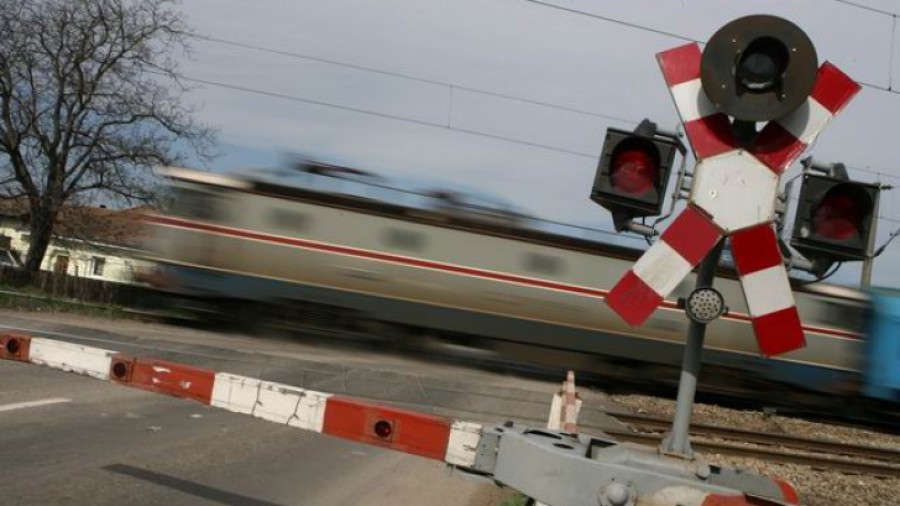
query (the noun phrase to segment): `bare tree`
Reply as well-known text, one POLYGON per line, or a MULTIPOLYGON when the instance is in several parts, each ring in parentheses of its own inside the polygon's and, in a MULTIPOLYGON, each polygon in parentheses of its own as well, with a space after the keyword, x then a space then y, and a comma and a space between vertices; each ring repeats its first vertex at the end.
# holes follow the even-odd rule
POLYGON ((177 163, 188 151, 204 154, 212 139, 210 130, 191 119, 192 110, 181 102, 185 89, 177 84, 179 68, 173 52, 187 53, 190 34, 173 0, 0 0, 0 179, 0 190, 6 198, 26 198, 29 206, 30 245, 26 257, 26 270, 38 272, 52 235, 54 223, 63 205, 75 196, 105 195, 132 201, 153 201, 156 189, 152 167, 177 163))

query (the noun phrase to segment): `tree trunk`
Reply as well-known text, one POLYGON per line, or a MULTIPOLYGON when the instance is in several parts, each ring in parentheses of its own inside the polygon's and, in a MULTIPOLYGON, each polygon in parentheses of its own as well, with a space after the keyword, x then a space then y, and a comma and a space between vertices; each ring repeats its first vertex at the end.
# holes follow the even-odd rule
POLYGON ((43 260, 49 245, 52 235, 52 224, 53 220, 51 212, 45 209, 42 209, 32 212, 29 225, 30 231, 30 238, 28 251, 26 256, 25 269, 32 276, 39 272, 43 260))

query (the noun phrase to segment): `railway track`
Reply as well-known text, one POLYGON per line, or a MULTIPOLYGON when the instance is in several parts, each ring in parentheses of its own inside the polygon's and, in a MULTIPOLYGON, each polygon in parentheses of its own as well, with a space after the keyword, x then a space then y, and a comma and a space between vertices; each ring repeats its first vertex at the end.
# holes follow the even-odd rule
MULTIPOLYGON (((841 443, 826 440, 772 433, 768 433, 704 424, 692 424, 690 431, 693 437, 691 443, 694 449, 701 452, 755 458, 772 462, 799 464, 818 469, 835 471, 847 474, 856 474, 886 477, 900 477, 900 450, 841 443)), ((659 445, 664 436, 662 432, 669 429, 671 421, 666 419, 628 413, 607 413, 621 421, 632 425, 636 431, 612 430, 607 432, 621 440, 640 444, 659 445)))

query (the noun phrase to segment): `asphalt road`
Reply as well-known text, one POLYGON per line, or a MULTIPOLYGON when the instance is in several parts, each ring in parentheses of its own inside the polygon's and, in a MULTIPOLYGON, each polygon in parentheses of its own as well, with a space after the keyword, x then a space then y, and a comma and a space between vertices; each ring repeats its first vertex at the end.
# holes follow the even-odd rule
MULTIPOLYGON (((26 364, 0 361, 0 505, 239 505, 243 506, 296 505, 496 505, 508 492, 491 485, 471 483, 451 473, 440 463, 310 433, 180 400, 26 364)), ((95 328, 66 326, 66 316, 41 317, 37 315, 14 318, 5 314, 0 321, 8 326, 52 328, 103 341, 88 343, 113 349, 116 338, 132 351, 166 342, 160 336, 170 330, 160 327, 144 327, 149 336, 158 331, 157 340, 136 339, 133 334, 143 328, 113 328, 117 324, 91 321, 95 328)), ((240 362, 223 343, 241 337, 206 335, 194 338, 203 351, 218 350, 233 366, 258 367, 258 361, 240 362)), ((314 363, 328 367, 327 357, 351 362, 372 360, 372 354, 332 350, 321 352, 314 363)), ((279 362, 273 366, 270 356, 264 369, 275 377, 297 377, 292 367, 279 362)), ((405 359, 384 358, 392 376, 404 368, 405 359)), ((181 343, 179 354, 199 360, 194 346, 181 343)), ((315 353, 299 353, 294 343, 281 344, 306 359, 315 353)), ((176 330, 171 330, 171 344, 186 338, 176 330)), ((317 382, 338 385, 324 375, 317 382)), ((259 349, 278 345, 257 343, 259 349)), ((343 384, 348 384, 345 366, 343 384)))
POLYGON ((0 474, 4 478, 0 501, 3 505, 193 505, 222 504, 235 506, 397 504, 485 505, 495 503, 501 494, 496 487, 475 485, 448 474, 441 464, 292 429, 187 402, 23 364, 1 362, 0 371, 0 474))

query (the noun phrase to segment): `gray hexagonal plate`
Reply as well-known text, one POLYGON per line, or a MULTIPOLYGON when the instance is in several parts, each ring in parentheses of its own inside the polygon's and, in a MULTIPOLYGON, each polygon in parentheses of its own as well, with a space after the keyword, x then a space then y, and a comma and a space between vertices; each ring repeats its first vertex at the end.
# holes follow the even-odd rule
POLYGON ((705 159, 696 165, 690 201, 708 213, 716 224, 724 230, 726 234, 756 225, 773 221, 775 217, 775 207, 779 178, 776 174, 753 156, 742 150, 734 150, 724 154, 705 159))

